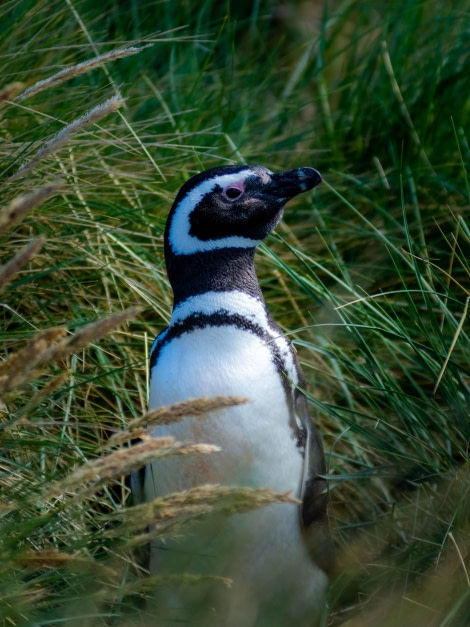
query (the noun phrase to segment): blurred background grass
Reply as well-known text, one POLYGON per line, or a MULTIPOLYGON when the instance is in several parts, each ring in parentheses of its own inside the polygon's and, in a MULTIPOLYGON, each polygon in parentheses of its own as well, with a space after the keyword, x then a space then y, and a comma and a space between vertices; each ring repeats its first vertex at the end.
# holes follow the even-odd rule
POLYGON ((148 344, 169 319, 172 300, 163 265, 162 232, 171 201, 184 179, 201 169, 232 162, 259 163, 276 170, 311 164, 320 170, 326 181, 311 195, 289 204, 284 221, 257 256, 259 276, 271 311, 295 342, 308 378, 312 413, 324 439, 330 480, 332 525, 340 553, 338 578, 333 582, 325 624, 467 626, 470 614, 468 461, 469 421, 469 219, 470 5, 468 0, 378 2, 224 2, 8 0, 0 6, 0 169, 2 200, 0 256, 5 279, 1 299, 1 387, 0 620, 15 625, 144 623, 136 602, 147 586, 128 546, 133 536, 119 530, 119 516, 129 506, 128 491, 115 472, 85 495, 66 479, 99 455, 109 436, 146 412, 148 344), (114 330, 103 330, 96 321, 135 305, 142 308, 114 330), (27 214, 14 218, 19 199, 48 187, 43 198, 32 197, 27 214), (88 121, 87 112, 115 97, 115 106, 88 121), (65 341, 54 331, 37 341, 38 334, 57 327, 68 329, 65 341), (52 84, 36 85, 68 68, 70 72, 52 84), (97 66, 77 64, 108 54, 97 66), (141 50, 125 57, 117 51, 134 46, 141 50), (50 143, 58 132, 63 143, 50 143))

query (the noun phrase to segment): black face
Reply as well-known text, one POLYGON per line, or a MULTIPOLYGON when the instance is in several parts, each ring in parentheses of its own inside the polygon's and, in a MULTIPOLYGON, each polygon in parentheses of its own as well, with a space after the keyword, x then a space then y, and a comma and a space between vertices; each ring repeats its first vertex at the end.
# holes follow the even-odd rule
POLYGON ((167 239, 174 253, 189 254, 191 250, 195 252, 214 248, 234 246, 247 247, 251 239, 253 246, 273 230, 281 218, 284 204, 292 197, 317 185, 321 180, 320 174, 311 168, 303 168, 275 174, 260 166, 225 166, 206 171, 197 175, 185 183, 178 194, 169 217, 167 228, 167 239))
POLYGON ((268 178, 252 175, 224 186, 216 185, 212 193, 207 196, 198 203, 189 218, 191 227, 190 234, 203 241, 235 236, 246 237, 255 240, 261 240, 274 229, 282 216, 283 204, 276 199, 268 199, 263 194, 263 190, 266 186, 263 179, 268 178))

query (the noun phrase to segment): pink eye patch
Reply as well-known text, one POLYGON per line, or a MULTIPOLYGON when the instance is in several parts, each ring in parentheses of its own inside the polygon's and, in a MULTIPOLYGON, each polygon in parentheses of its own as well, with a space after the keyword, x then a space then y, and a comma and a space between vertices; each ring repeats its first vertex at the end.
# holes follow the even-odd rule
POLYGON ((244 181, 242 180, 230 184, 223 190, 223 194, 227 200, 234 200, 241 196, 245 192, 244 181))

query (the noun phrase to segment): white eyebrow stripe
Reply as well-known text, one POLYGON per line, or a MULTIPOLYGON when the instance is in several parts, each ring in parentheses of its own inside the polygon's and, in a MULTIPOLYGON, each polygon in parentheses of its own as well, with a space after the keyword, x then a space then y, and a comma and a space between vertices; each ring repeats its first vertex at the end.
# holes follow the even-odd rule
POLYGON ((169 242, 174 254, 188 255, 200 252, 230 247, 241 248, 250 248, 255 247, 262 241, 240 236, 230 236, 223 238, 203 241, 190 234, 190 217, 191 213, 205 195, 214 191, 216 187, 224 188, 231 183, 235 183, 254 174, 252 170, 247 168, 236 173, 218 176, 201 182, 195 187, 180 201, 172 218, 169 231, 169 242))

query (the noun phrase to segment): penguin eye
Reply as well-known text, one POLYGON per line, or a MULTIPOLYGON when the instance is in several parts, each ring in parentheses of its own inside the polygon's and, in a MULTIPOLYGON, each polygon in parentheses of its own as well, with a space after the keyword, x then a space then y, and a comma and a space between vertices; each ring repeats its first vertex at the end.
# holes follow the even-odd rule
POLYGON ((229 186, 223 190, 223 194, 227 200, 234 200, 238 198, 242 195, 243 191, 237 187, 233 186, 229 186))

